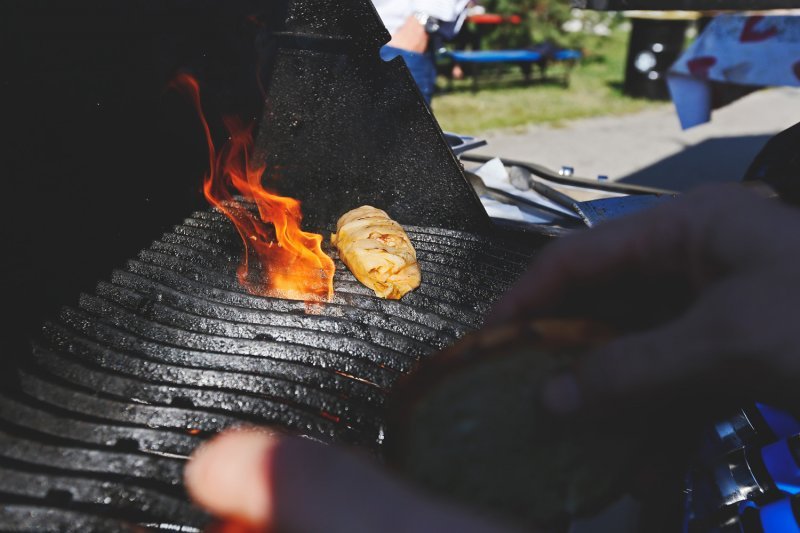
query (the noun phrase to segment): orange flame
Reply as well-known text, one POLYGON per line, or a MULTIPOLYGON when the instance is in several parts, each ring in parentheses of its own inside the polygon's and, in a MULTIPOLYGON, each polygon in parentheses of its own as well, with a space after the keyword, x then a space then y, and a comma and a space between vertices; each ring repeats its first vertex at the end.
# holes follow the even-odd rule
POLYGON ((253 144, 252 127, 245 127, 237 119, 229 118, 223 120, 231 138, 216 156, 209 127, 202 109, 198 82, 190 75, 180 74, 173 81, 172 86, 185 92, 190 96, 202 123, 209 150, 209 172, 204 179, 203 188, 206 199, 233 222, 243 242, 244 251, 237 273, 240 283, 252 294, 308 301, 329 300, 333 294, 333 279, 335 268, 333 260, 322 251, 321 244, 323 239, 322 235, 301 231, 300 226, 302 215, 299 201, 270 192, 261 184, 265 166, 256 166, 250 159, 250 149, 253 144), (243 203, 232 196, 231 186, 246 200, 254 205, 258 217, 243 203), (257 258, 261 272, 251 272, 250 263, 252 258, 257 258))

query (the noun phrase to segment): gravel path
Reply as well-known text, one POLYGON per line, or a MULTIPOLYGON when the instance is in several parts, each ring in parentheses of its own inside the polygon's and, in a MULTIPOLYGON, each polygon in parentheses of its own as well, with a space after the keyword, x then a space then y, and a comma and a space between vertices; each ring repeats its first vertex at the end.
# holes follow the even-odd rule
POLYGON ((800 89, 777 88, 753 93, 713 113, 711 122, 685 131, 681 130, 674 108, 670 105, 632 115, 603 117, 574 121, 561 128, 533 127, 522 133, 496 133, 485 136, 488 146, 477 149, 474 153, 533 162, 557 169, 564 165, 574 167, 576 176, 591 177, 606 175, 611 179, 684 191, 703 182, 739 180, 759 150, 772 135, 800 121, 800 89))

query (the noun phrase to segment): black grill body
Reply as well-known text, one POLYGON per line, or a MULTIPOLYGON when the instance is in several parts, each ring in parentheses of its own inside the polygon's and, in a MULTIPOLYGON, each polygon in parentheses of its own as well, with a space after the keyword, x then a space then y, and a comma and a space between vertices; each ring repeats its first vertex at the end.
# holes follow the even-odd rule
POLYGON ((263 83, 266 101, 257 143, 258 153, 285 193, 302 201, 307 222, 317 226, 333 224, 342 213, 365 204, 380 206, 401 224, 416 224, 476 232, 485 231, 491 226, 480 201, 464 176, 459 164, 400 57, 386 63, 378 57, 381 45, 390 39, 369 1, 335 3, 324 0, 289 2, 289 12, 283 24, 274 24, 274 32, 261 41, 260 55, 269 66, 270 77, 263 83))
POLYGON ((543 238, 493 228, 402 64, 380 62, 377 47, 388 39, 369 2, 173 0, 156 3, 79 1, 66 6, 57 2, 3 3, 9 78, 2 86, 3 126, 16 135, 4 154, 10 182, 0 226, 8 253, 2 279, 7 308, 16 311, 3 325, 0 385, 0 530, 116 531, 143 525, 155 529, 193 531, 205 527, 210 518, 189 503, 180 480, 184 461, 200 442, 224 428, 245 424, 270 425, 323 442, 357 446, 380 455, 385 397, 396 379, 422 359, 481 325, 492 303, 522 271, 543 238), (235 279, 242 247, 237 233, 220 213, 204 208, 198 190, 208 155, 192 107, 164 87, 178 71, 193 73, 202 83, 207 116, 263 117, 257 146, 280 190, 302 200, 307 228, 327 236, 341 213, 364 202, 385 208, 405 226, 417 251, 423 275, 423 286, 398 301, 381 300, 355 279, 338 259, 333 301, 321 305, 250 295, 235 279), (304 105, 316 93, 319 102, 304 105))
POLYGON ((0 500, 6 505, 0 513, 1 530, 28 523, 33 529, 70 521, 77 512, 82 530, 107 530, 109 519, 149 525, 203 527, 208 518, 188 503, 180 484, 183 461, 204 438, 225 428, 249 423, 274 426, 320 441, 348 444, 380 453, 383 431, 383 404, 393 381, 421 359, 479 326, 492 301, 518 276, 529 260, 530 248, 521 244, 451 230, 410 226, 406 228, 418 252, 424 284, 398 302, 377 298, 338 261, 333 301, 308 308, 305 303, 250 295, 238 283, 236 272, 241 246, 233 226, 216 211, 198 211, 97 285, 95 292, 81 296, 77 305, 63 308, 58 318, 47 322, 17 370, 15 384, 0 396, 0 500))

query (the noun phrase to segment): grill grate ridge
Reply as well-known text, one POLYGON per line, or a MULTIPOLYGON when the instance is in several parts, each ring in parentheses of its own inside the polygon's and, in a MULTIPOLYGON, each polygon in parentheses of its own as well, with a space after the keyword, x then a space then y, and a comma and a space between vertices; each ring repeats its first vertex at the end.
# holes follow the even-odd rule
POLYGON ((301 302, 272 298, 261 298, 247 293, 217 288, 197 281, 165 268, 159 266, 137 261, 128 261, 128 271, 115 271, 112 275, 112 283, 137 288, 150 283, 162 284, 176 291, 199 295, 211 302, 223 305, 242 308, 253 313, 267 312, 284 314, 291 317, 312 319, 316 316, 344 320, 389 331, 434 345, 441 343, 448 344, 470 329, 431 313, 421 313, 410 317, 403 313, 394 313, 372 302, 366 301, 362 307, 344 305, 340 302, 329 302, 323 307, 317 308, 314 315, 307 315, 305 305, 301 302))
MULTIPOLYGON (((206 413, 241 416, 251 423, 264 424, 280 424, 302 433, 308 431, 309 435, 320 438, 332 434, 347 442, 353 441, 347 434, 352 430, 347 426, 331 425, 328 418, 349 418, 347 405, 340 402, 325 402, 316 411, 306 406, 298 406, 288 402, 295 394, 290 392, 279 402, 272 397, 228 393, 217 390, 203 390, 196 387, 179 386, 174 383, 166 385, 148 380, 132 378, 78 364, 66 357, 55 359, 51 354, 34 347, 34 358, 43 370, 68 382, 84 388, 92 387, 114 399, 123 399, 135 396, 137 400, 152 406, 185 406, 202 410, 206 413)), ((362 425, 361 418, 350 422, 362 425)))

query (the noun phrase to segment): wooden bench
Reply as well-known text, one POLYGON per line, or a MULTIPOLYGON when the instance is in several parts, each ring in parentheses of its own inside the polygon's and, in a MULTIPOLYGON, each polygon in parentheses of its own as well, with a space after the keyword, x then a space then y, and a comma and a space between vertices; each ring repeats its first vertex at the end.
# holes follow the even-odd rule
MULTIPOLYGON (((478 88, 478 79, 482 68, 486 65, 518 65, 523 73, 525 84, 529 83, 532 79, 533 66, 539 67, 540 73, 540 79, 547 79, 547 67, 554 62, 565 65, 560 80, 565 87, 569 84, 569 75, 573 67, 583 55, 577 50, 565 49, 557 50, 549 54, 545 54, 532 50, 518 49, 520 50, 479 50, 475 51, 459 50, 446 51, 442 52, 442 56, 461 66, 469 65, 472 79, 472 88, 475 92, 478 88)), ((452 77, 449 81, 452 89, 452 77)))

